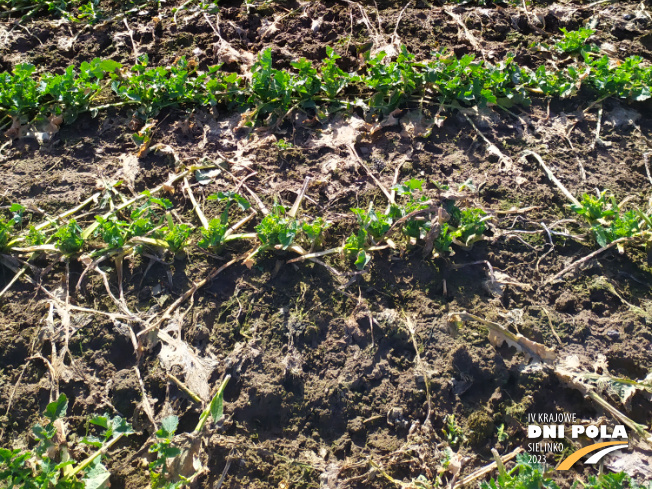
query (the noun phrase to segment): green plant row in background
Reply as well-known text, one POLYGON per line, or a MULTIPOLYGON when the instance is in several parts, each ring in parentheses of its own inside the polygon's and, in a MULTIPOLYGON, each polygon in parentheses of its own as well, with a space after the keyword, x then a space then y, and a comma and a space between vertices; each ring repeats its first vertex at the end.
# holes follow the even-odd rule
MULTIPOLYGON (((327 46, 327 57, 318 69, 306 58, 293 62, 291 71, 274 69, 270 48, 262 52, 252 67, 250 77, 222 71, 220 65, 201 72, 196 63, 182 58, 171 66, 149 67, 147 55, 141 56, 136 66, 126 67, 115 61, 98 59, 82 63, 78 68, 70 67, 62 74, 37 74, 34 65, 20 63, 10 72, 0 73, 0 111, 11 118, 25 122, 36 117, 63 117, 64 121, 74 120, 80 112, 100 110, 115 103, 134 106, 139 117, 144 120, 155 116, 165 107, 224 106, 246 112, 247 124, 278 123, 294 110, 302 110, 324 121, 332 112, 357 106, 370 113, 388 114, 397 108, 424 105, 480 106, 489 104, 507 107, 517 104, 528 105, 532 94, 566 98, 577 94, 581 87, 586 87, 597 98, 613 96, 635 101, 647 100, 651 97, 652 67, 644 65, 641 57, 633 56, 618 64, 579 43, 577 61, 562 70, 548 70, 544 65, 534 70, 519 66, 511 55, 496 65, 477 60, 472 54, 458 58, 446 51, 435 53, 433 61, 419 62, 403 47, 395 61, 388 61, 383 51, 373 57, 367 53, 365 67, 361 72, 347 73, 336 62, 341 57, 327 46)), ((560 53, 573 53, 574 30, 553 48, 560 53)))
MULTIPOLYGON (((0 0, 0 18, 19 18, 22 23, 47 13, 66 19, 74 23, 83 23, 92 25, 104 20, 113 13, 103 10, 100 6, 100 0, 0 0)), ((137 5, 150 4, 160 8, 160 0, 129 0, 127 1, 114 1, 115 6, 121 10, 128 9, 138 11, 137 5)))
MULTIPOLYGON (((73 219, 59 225, 55 231, 44 225, 28 225, 27 232, 20 233, 26 209, 17 203, 11 206, 12 217, 8 220, 0 220, 0 253, 58 252, 70 256, 86 251, 94 259, 107 254, 113 255, 133 251, 139 253, 146 249, 179 253, 190 243, 193 231, 198 235, 196 243, 201 249, 219 253, 228 242, 244 239, 258 239, 259 245, 251 257, 268 250, 286 250, 301 242, 314 252, 321 249, 326 239, 323 232, 333 224, 321 218, 303 220, 290 216, 283 205, 275 203, 270 211, 255 227, 255 233, 235 233, 229 223, 231 208, 236 205, 243 212, 251 207, 246 199, 234 192, 221 192, 209 196, 206 200, 221 203, 220 217, 211 220, 197 231, 193 226, 175 222, 171 213, 172 203, 167 199, 155 198, 148 192, 144 192, 141 201, 119 211, 95 216, 95 222, 84 229, 73 219)), ((368 209, 351 208, 359 229, 346 239, 341 239, 342 246, 321 252, 321 254, 342 253, 352 258, 357 268, 362 269, 372 260, 370 252, 385 243, 391 243, 390 232, 394 223, 406 241, 423 243, 432 230, 432 246, 436 253, 450 254, 454 243, 465 249, 482 239, 488 217, 482 209, 458 207, 451 199, 443 203, 445 217, 440 222, 425 218, 429 212, 438 213, 425 196, 416 197, 425 181, 413 179, 395 187, 399 203, 390 205, 386 213, 375 210, 372 203, 368 209)))

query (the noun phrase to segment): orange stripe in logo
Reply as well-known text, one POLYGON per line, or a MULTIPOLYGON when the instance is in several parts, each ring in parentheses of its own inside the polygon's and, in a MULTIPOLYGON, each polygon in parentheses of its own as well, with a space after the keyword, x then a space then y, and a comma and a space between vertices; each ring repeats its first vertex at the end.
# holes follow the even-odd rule
POLYGON ((557 466, 555 470, 564 471, 569 469, 582 457, 590 453, 606 447, 625 443, 622 440, 620 441, 605 442, 593 444, 585 447, 575 452, 571 455, 565 459, 557 466))

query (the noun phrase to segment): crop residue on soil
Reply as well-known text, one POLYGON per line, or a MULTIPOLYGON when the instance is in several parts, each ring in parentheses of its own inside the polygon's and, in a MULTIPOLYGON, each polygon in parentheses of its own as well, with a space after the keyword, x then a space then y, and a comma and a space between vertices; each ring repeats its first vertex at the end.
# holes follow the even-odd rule
MULTIPOLYGON (((131 254, 118 262, 36 257, 26 274, 12 284, 0 300, 0 446, 23 449, 35 446, 30 428, 41 420, 45 406, 63 392, 69 400, 66 420, 76 461, 91 453, 78 441, 87 434, 87 418, 106 412, 123 416, 137 432, 119 442, 104 463, 111 473, 111 488, 147 487, 155 426, 168 415, 179 416, 178 433, 190 434, 225 375, 232 375, 224 393, 224 420, 201 439, 199 487, 313 487, 334 488, 407 487, 417 479, 451 485, 494 461, 491 448, 503 456, 526 445, 527 413, 571 412, 580 419, 614 425, 613 416, 568 379, 579 373, 651 382, 652 259, 643 246, 610 249, 553 283, 550 278, 599 247, 585 222, 570 210, 569 201, 527 150, 538 154, 575 198, 604 189, 644 211, 650 204, 651 102, 628 102, 613 97, 597 102, 582 91, 568 99, 533 97, 530 107, 442 108, 432 99, 372 119, 359 106, 327 116, 294 110, 279 124, 247 128, 237 108, 168 107, 153 119, 152 151, 140 153, 133 136, 134 110, 118 105, 93 116, 85 112, 44 139, 27 136, 4 141, 0 154, 3 217, 11 217, 10 204, 20 203, 35 224, 67 211, 97 192, 103 196, 75 215, 86 226, 109 208, 160 186, 192 165, 214 164, 215 168, 189 173, 187 182, 208 220, 220 218, 220 208, 208 195, 236 190, 251 202, 251 210, 231 206, 236 221, 258 212, 236 232, 251 233, 276 200, 290 210, 309 178, 297 216, 310 222, 320 216, 333 224, 323 232, 323 249, 338 247, 359 228, 350 208, 385 210, 389 203, 384 191, 411 179, 424 180, 423 195, 436 203, 448 191, 459 205, 484 209, 489 217, 483 239, 468 247, 453 245, 454 253, 423 257, 423 243, 395 234, 395 245, 380 246, 363 272, 342 252, 298 262, 293 248, 269 250, 249 260, 254 241, 233 241, 217 255, 195 246, 201 235, 195 230, 189 247, 176 255, 131 254), (200 287, 193 287, 225 264, 229 265, 200 287), (473 316, 506 329, 500 335, 473 316), (201 397, 198 404, 184 388, 201 397), (502 341, 517 336, 526 342, 502 341)), ((365 69, 364 53, 406 46, 419 62, 445 47, 458 57, 470 54, 494 64, 512 52, 517 63, 531 67, 571 64, 533 46, 553 45, 565 30, 588 26, 596 31, 590 40, 619 61, 634 54, 652 62, 652 22, 648 3, 630 2, 433 5, 428 2, 219 2, 219 13, 190 2, 144 3, 126 12, 110 0, 96 3, 110 16, 93 26, 42 14, 20 26, 15 18, 0 20, 0 55, 4 72, 25 61, 52 73, 100 56, 129 65, 146 52, 151 66, 168 66, 183 55, 203 69, 222 62, 225 70, 246 74, 259 53, 270 47, 277 70, 303 57, 319 65, 330 45, 342 57, 338 65, 347 72, 365 69)), ((652 421, 651 388, 624 392, 586 381, 600 396, 648 432, 652 421)), ((629 454, 605 459, 605 469, 624 470, 638 482, 652 481, 648 445, 639 439, 629 454)), ((181 178, 159 194, 174 205, 171 220, 202 226, 181 178)), ((549 473, 561 488, 598 473, 593 466, 578 464, 572 473, 549 473)), ((0 267, 0 290, 9 285, 24 262, 4 253, 0 267)), ((561 454, 545 453, 549 465, 556 466, 561 454)))

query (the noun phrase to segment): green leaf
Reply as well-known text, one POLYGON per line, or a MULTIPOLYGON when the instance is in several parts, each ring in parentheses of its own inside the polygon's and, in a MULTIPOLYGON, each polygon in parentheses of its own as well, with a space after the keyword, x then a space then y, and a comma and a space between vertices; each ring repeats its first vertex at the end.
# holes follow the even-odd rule
POLYGON ((132 425, 126 421, 126 420, 119 416, 115 416, 115 417, 111 419, 111 424, 114 435, 126 435, 133 434, 134 432, 132 425))
POLYGON ((108 415, 104 415, 106 416, 95 416, 91 418, 90 423, 101 427, 105 429, 108 429, 109 425, 109 419, 108 415))
POLYGON ((49 423, 46 427, 41 426, 40 424, 36 424, 32 429, 33 432, 37 439, 44 441, 52 439, 56 433, 56 429, 53 424, 49 423))
POLYGON ((67 411, 68 403, 67 397, 62 393, 57 400, 48 404, 44 413, 44 416, 48 418, 52 422, 65 416, 67 411))
POLYGON ((211 401, 209 408, 211 414, 213 418, 214 422, 218 422, 223 416, 223 402, 224 392, 227 385, 230 377, 227 376, 224 381, 221 385, 218 391, 211 401))
POLYGON ((106 483, 110 480, 110 473, 101 462, 101 457, 97 457, 86 471, 83 478, 84 485, 84 489, 98 489, 106 487, 106 483))
POLYGON ((371 260, 371 256, 364 250, 360 250, 358 253, 355 263, 356 266, 358 270, 363 270, 371 260))
POLYGON ((74 219, 71 219, 68 224, 60 228, 54 235, 57 240, 57 246, 64 254, 73 254, 80 251, 84 244, 84 240, 81 229, 74 219))
POLYGON ((103 443, 99 438, 92 436, 86 436, 82 438, 81 443, 98 448, 102 447, 103 443))
POLYGON ((172 437, 176 431, 179 421, 177 416, 173 415, 164 418, 161 422, 161 426, 159 430, 155 433, 158 438, 164 438, 168 439, 172 437))
POLYGON ((422 190, 422 187, 426 180, 412 179, 401 184, 398 184, 392 187, 393 191, 394 189, 398 195, 404 195, 408 194, 411 195, 413 191, 418 190, 422 190))

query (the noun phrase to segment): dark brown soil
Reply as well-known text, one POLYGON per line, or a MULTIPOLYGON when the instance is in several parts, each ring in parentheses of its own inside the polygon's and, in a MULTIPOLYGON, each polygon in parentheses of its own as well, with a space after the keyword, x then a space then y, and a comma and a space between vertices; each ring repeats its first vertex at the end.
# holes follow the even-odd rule
MULTIPOLYGON (((457 331, 447 321, 450 312, 466 311, 499 324, 517 316, 516 329, 526 337, 555 348, 559 356, 579 355, 584 364, 594 364, 604 354, 611 374, 641 380, 651 371, 652 259, 643 250, 607 251, 580 272, 550 286, 543 282, 575 260, 596 249, 594 242, 555 237, 553 251, 543 226, 574 217, 562 195, 533 159, 519 159, 525 149, 537 152, 574 196, 604 188, 643 207, 651 197, 643 158, 652 129, 650 104, 628 105, 612 98, 603 102, 601 139, 612 144, 594 147, 597 108, 583 112, 591 101, 581 96, 566 102, 535 99, 532 107, 510 113, 486 110, 473 117, 478 129, 515 162, 505 173, 462 115, 452 113, 428 138, 416 138, 406 129, 407 111, 400 124, 354 137, 356 150, 388 188, 400 163, 400 180, 426 178, 429 196, 435 195, 434 181, 456 185, 471 179, 474 185, 473 204, 496 214, 486 240, 446 258, 422 260, 420 248, 377 252, 367 273, 343 290, 326 269, 315 264, 286 264, 292 253, 267 253, 252 268, 237 263, 195 294, 192 307, 185 303, 181 337, 199 354, 216 360, 209 384, 216 387, 225 374, 233 375, 225 394, 226 422, 204 441, 208 473, 200 476, 199 487, 213 487, 230 459, 223 487, 394 487, 372 463, 394 478, 409 481, 421 475, 433 478, 444 458, 446 416, 454 415, 466 437, 455 449, 463 462, 460 478, 491 462, 492 447, 504 454, 526 443, 526 413, 574 412, 579 418, 596 420, 605 413, 546 369, 524 368, 525 359, 513 349, 491 346, 484 329, 470 321, 457 331), (485 261, 512 281, 499 296, 487 290, 485 261), (416 345, 427 372, 420 367, 406 322, 414 320, 416 345), (498 213, 514 207, 536 207, 520 214, 498 213), (427 380, 433 409, 428 424, 427 380), (497 432, 502 424, 509 438, 499 442, 497 432), (535 233, 506 236, 509 229, 535 233), (633 310, 623 299, 649 313, 633 310)), ((362 168, 353 165, 345 144, 317 144, 316 129, 286 123, 278 131, 258 130, 248 136, 225 134, 214 128, 233 126, 233 114, 174 109, 159 115, 154 141, 171 146, 185 163, 243 151, 230 169, 238 180, 255 171, 246 183, 268 206, 276 198, 290 206, 307 175, 313 179, 301 212, 334 220, 327 242, 332 247, 355 226, 349 208, 385 205, 384 196, 362 168), (295 145, 283 152, 272 143, 281 136, 295 145)), ((88 416, 105 412, 118 413, 132 421, 139 434, 126 438, 108 461, 112 488, 141 488, 150 483, 142 449, 152 432, 143 408, 139 372, 157 418, 174 413, 180 417, 180 431, 191 432, 201 411, 167 376, 155 348, 138 357, 118 321, 80 313, 75 315, 64 376, 56 383, 71 401, 67 420, 71 432, 83 437, 88 416)), ((441 7, 417 0, 405 8, 396 34, 420 60, 443 47, 495 61, 512 51, 520 63, 535 66, 548 61, 531 43, 553 43, 562 26, 572 30, 594 19, 597 43, 613 45, 620 59, 636 54, 652 62, 652 23, 637 2, 604 3, 598 6, 537 2, 527 10, 496 6, 441 7), (483 53, 477 52, 445 9, 452 9, 477 39, 483 53)), ((123 179, 123 155, 137 152, 129 131, 130 110, 110 110, 94 118, 84 114, 43 145, 26 138, 3 150, 1 205, 18 202, 55 215, 90 197, 99 182, 123 179)), ((174 25, 171 11, 177 0, 143 15, 127 14, 134 45, 121 19, 94 28, 78 24, 57 27, 44 15, 20 29, 8 20, 1 26, 9 34, 0 47, 1 68, 8 70, 18 62, 32 62, 41 70, 58 70, 99 56, 132 63, 135 44, 139 53, 149 53, 151 65, 166 64, 183 55, 196 58, 202 67, 215 64, 216 34, 203 15, 180 11, 174 25)), ((390 0, 352 4, 346 2, 274 3, 250 10, 236 2, 221 3, 220 34, 237 49, 257 53, 270 46, 278 68, 301 56, 319 62, 328 44, 342 54, 344 69, 358 69, 361 51, 372 39, 361 20, 361 7, 390 36, 406 3, 390 0), (265 37, 265 29, 278 16, 278 32, 265 37), (322 18, 320 29, 313 30, 313 20, 322 18)), ((30 429, 49 402, 54 384, 45 361, 62 339, 50 335, 48 297, 35 285, 20 279, 0 301, 0 445, 30 447, 30 429)), ((128 307, 146 314, 160 312, 221 262, 192 246, 185 256, 149 267, 147 258, 126 262, 123 280, 128 307)), ((176 169, 169 155, 153 153, 141 160, 127 197, 159 185, 176 169)), ((37 261, 31 277, 51 292, 75 286, 83 265, 37 261)), ((99 275, 90 273, 80 294, 70 292, 74 305, 116 312, 99 275)), ((612 401, 638 423, 651 426, 652 402, 640 394, 627 408, 612 401)), ((192 187, 198 199, 235 186, 225 172, 209 185, 192 187)), ((183 221, 198 223, 180 186, 170 197, 183 221)), ((115 266, 107 261, 103 266, 114 294, 119 293, 115 266)), ((578 220, 565 224, 568 234, 587 233, 578 220)), ((15 274, 0 266, 0 288, 4 288, 15 274)), ((340 257, 327 261, 341 270, 352 271, 351 264, 340 257)), ((572 476, 554 475, 561 487, 570 487, 572 476)), ((598 473, 593 467, 577 465, 583 476, 598 473)), ((223 254, 229 258, 247 250, 236 246, 223 254)), ((329 123, 317 129, 328 135, 329 123)))

